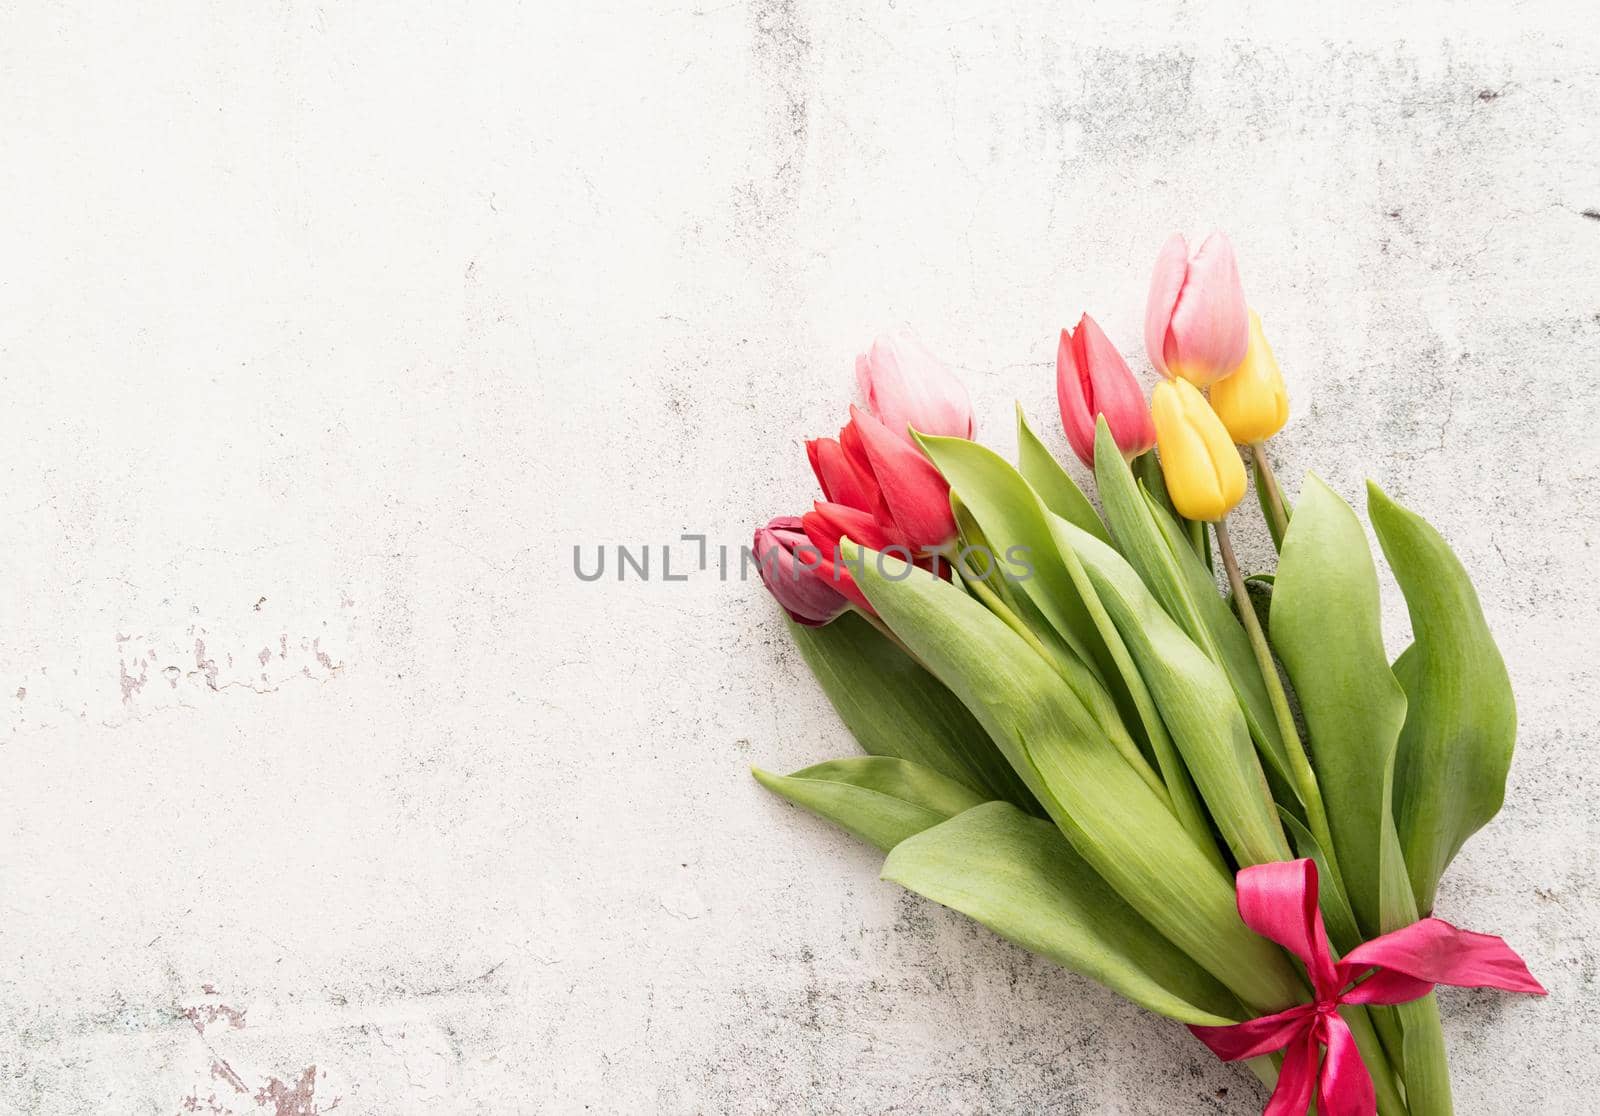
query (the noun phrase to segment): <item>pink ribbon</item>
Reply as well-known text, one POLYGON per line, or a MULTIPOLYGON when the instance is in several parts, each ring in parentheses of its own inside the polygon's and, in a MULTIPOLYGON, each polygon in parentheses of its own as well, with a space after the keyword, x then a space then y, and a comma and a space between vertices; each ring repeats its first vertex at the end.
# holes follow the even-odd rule
POLYGON ((1249 928, 1289 950, 1305 964, 1314 988, 1313 1002, 1235 1025, 1215 1027, 1193 1026, 1189 1029, 1223 1061, 1237 1061, 1284 1050, 1278 1083, 1262 1116, 1304 1116, 1315 1092, 1320 1116, 1375 1116, 1375 1088, 1350 1031, 1336 1009, 1342 1004, 1393 1005, 1421 998, 1437 984, 1498 989, 1543 995, 1547 991, 1535 980, 1520 957, 1500 938, 1462 930, 1432 917, 1366 942, 1335 963, 1319 907, 1318 873, 1312 859, 1245 867, 1237 876, 1238 910, 1249 928))

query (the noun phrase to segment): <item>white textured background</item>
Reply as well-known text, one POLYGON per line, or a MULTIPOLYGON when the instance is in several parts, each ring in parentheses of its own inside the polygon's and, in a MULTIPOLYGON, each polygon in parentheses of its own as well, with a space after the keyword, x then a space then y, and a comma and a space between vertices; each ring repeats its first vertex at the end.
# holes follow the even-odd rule
POLYGON ((883 326, 910 323, 972 386, 985 438, 1009 453, 1013 398, 1063 447, 1053 416, 1053 331, 1090 308, 1136 362, 1146 271, 1167 232, 1227 227, 1293 388, 1298 418, 1274 450, 1286 478, 1312 466, 1350 497, 1368 474, 1441 525, 1475 575, 1516 681, 1524 724, 1506 812, 1459 859, 1440 898, 1445 917, 1510 938, 1553 992, 1549 1001, 1444 992, 1462 1114, 1589 1112, 1600 1089, 1597 927, 1600 449, 1593 434, 1600 332, 1600 36, 1587 4, 1387 3, 1365 13, 1273 3, 842 0, 670 3, 284 3, 0 4, 0 867, 0 1111, 35 1113, 926 1112, 1255 1113, 1259 1090, 1166 1024, 877 879, 875 855, 756 788, 748 763, 784 770, 852 751, 758 587, 699 574, 682 582, 579 583, 573 545, 668 543, 687 530, 736 548, 755 522, 812 499, 800 440, 842 420, 854 352, 883 326))

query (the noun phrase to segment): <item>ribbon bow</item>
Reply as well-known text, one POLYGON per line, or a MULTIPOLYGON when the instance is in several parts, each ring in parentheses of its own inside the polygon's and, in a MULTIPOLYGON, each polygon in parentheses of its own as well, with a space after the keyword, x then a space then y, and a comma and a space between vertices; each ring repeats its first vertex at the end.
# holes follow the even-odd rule
POLYGON ((1394 1005, 1423 997, 1437 984, 1498 989, 1543 995, 1547 992, 1532 976, 1521 959, 1501 938, 1462 930, 1432 917, 1366 942, 1335 963, 1319 907, 1318 873, 1312 859, 1248 866, 1237 874, 1238 910, 1249 928, 1285 948, 1305 963, 1313 985, 1313 1002, 1230 1026, 1190 1026, 1190 1030, 1223 1061, 1238 1061, 1282 1050, 1285 1054, 1278 1082, 1262 1116, 1304 1116, 1315 1091, 1321 1116, 1375 1116, 1375 1088, 1349 1029, 1337 1010, 1340 1005, 1394 1005))

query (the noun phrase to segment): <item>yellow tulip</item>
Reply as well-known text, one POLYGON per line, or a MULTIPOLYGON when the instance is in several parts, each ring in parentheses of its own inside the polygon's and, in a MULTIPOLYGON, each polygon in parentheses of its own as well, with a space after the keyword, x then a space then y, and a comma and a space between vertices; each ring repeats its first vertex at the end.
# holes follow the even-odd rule
POLYGON ((1246 489, 1246 476, 1240 456, 1226 429, 1200 392, 1185 379, 1174 379, 1157 383, 1151 401, 1161 467, 1168 493, 1178 513, 1192 520, 1218 521, 1240 501, 1246 489))
POLYGON ((1286 388, 1279 366, 1264 335, 1259 317, 1252 309, 1249 315, 1249 342, 1245 359, 1236 371, 1210 388, 1210 405, 1237 444, 1259 443, 1279 431, 1285 424, 1289 412, 1286 388))

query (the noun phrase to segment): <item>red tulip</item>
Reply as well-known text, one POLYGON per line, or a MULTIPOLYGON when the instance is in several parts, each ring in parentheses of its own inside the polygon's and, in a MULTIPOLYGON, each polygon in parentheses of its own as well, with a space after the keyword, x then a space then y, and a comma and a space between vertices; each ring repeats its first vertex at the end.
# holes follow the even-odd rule
POLYGON ((866 604, 852 582, 834 582, 833 565, 808 538, 800 517, 776 517, 755 532, 753 550, 763 584, 793 620, 808 626, 817 626, 831 621, 849 606, 848 597, 866 604))
POLYGON ((1092 470, 1097 416, 1104 415, 1112 435, 1125 458, 1131 459, 1147 451, 1155 444, 1156 434, 1142 390, 1119 352, 1092 318, 1084 313, 1074 331, 1061 330, 1057 359, 1057 391, 1064 431, 1074 452, 1092 470))
POLYGON ((854 406, 838 439, 820 438, 806 442, 808 458, 825 498, 803 517, 778 519, 756 533, 756 555, 768 588, 798 622, 823 624, 849 604, 871 611, 838 550, 843 537, 875 552, 895 551, 944 577, 942 565, 929 557, 956 537, 956 526, 950 506, 949 486, 916 444, 909 431, 971 435, 971 409, 961 385, 913 339, 885 335, 858 363, 863 391, 887 422, 854 406))
POLYGON ((808 458, 824 495, 828 501, 877 514, 881 507, 881 496, 862 448, 853 458, 840 442, 826 437, 806 442, 808 458))
POLYGON ((841 538, 846 537, 867 548, 881 552, 898 543, 893 534, 868 512, 834 503, 815 502, 813 511, 801 517, 808 538, 822 550, 825 557, 831 557, 841 538))
POLYGON ((1181 377, 1202 388, 1232 373, 1244 360, 1250 335, 1247 310, 1234 251, 1228 239, 1220 232, 1212 232, 1191 255, 1184 237, 1176 233, 1164 246, 1156 262, 1147 304, 1145 338, 1149 359, 1166 377, 1181 377))
POLYGON ((927 434, 971 438, 973 431, 973 411, 964 385, 919 341, 906 330, 879 335, 868 353, 857 356, 856 367, 859 387, 869 409, 898 437, 911 443, 910 429, 927 434))
POLYGON ((859 607, 871 613, 871 607, 852 577, 849 564, 843 560, 840 548, 841 538, 848 537, 858 544, 881 552, 894 544, 871 514, 835 504, 817 502, 814 510, 801 517, 803 529, 811 544, 822 556, 818 566, 818 575, 859 607))
MULTIPOLYGON (((916 552, 931 552, 954 539, 957 529, 949 499, 949 486, 920 449, 896 436, 885 424, 854 406, 850 407, 851 421, 841 435, 841 442, 859 470, 859 457, 864 457, 892 524, 895 538, 916 552)), ((879 510, 879 522, 888 528, 879 510)))
POLYGON ((841 533, 872 549, 881 550, 888 545, 900 545, 921 554, 937 549, 955 536, 956 528, 950 508, 948 485, 920 450, 894 436, 881 421, 853 406, 850 419, 837 440, 823 438, 807 442, 808 456, 827 501, 817 507, 841 533))

